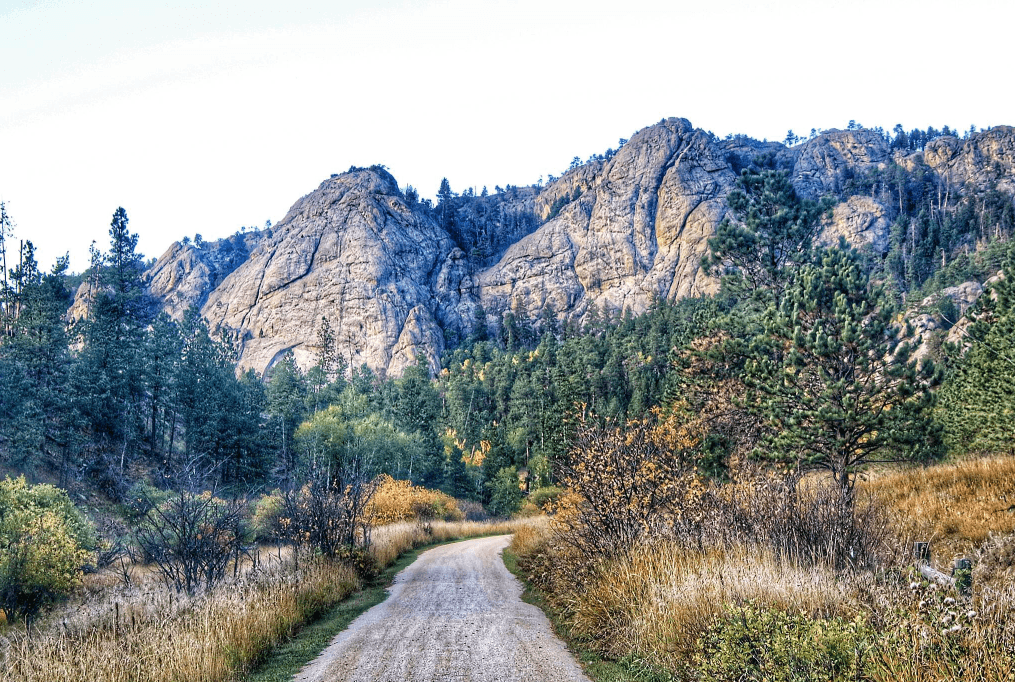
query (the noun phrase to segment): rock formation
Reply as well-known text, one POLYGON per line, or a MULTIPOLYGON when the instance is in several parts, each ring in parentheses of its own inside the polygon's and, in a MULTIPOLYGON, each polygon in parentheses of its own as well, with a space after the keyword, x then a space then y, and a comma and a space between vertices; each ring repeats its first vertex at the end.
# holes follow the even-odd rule
POLYGON ((821 241, 832 244, 841 237, 880 256, 887 252, 894 204, 874 192, 851 195, 855 182, 894 163, 935 173, 956 193, 965 186, 1015 188, 1015 129, 998 128, 960 140, 949 136, 934 140, 920 153, 893 152, 881 134, 867 130, 829 131, 793 147, 741 137, 721 140, 681 119, 671 118, 637 132, 617 153, 595 158, 542 187, 511 187, 493 194, 469 192, 435 208, 401 189, 380 165, 333 176, 299 201, 276 227, 229 242, 197 247, 174 244, 149 272, 151 291, 174 316, 197 304, 213 330, 229 330, 241 343, 240 365, 263 372, 289 350, 305 368, 314 362, 321 319, 326 316, 336 335, 339 352, 352 364, 395 376, 422 356, 434 370, 447 343, 465 338, 472 330, 480 305, 494 326, 506 310, 533 319, 550 311, 562 318, 579 319, 593 308, 641 313, 657 298, 673 299, 713 292, 718 285, 699 266, 716 226, 726 214, 726 196, 734 187, 738 173, 761 157, 767 165, 787 170, 799 195, 812 200, 831 193, 840 200, 824 226, 821 241))
POLYGON ((211 292, 234 270, 245 262, 261 240, 269 236, 269 232, 256 231, 244 234, 236 234, 228 238, 198 245, 175 242, 157 261, 147 274, 149 292, 160 301, 164 310, 176 319, 181 319, 189 308, 202 306, 211 292))
POLYGON ((334 331, 340 353, 355 367, 364 363, 375 369, 397 374, 422 354, 434 368, 444 348, 443 329, 463 327, 470 314, 468 274, 463 253, 429 215, 409 204, 391 175, 379 167, 354 171, 330 178, 315 191, 298 201, 244 262, 211 292, 201 311, 213 330, 231 330, 240 339, 240 365, 263 371, 291 349, 302 366, 313 365, 321 319, 327 317, 334 331))

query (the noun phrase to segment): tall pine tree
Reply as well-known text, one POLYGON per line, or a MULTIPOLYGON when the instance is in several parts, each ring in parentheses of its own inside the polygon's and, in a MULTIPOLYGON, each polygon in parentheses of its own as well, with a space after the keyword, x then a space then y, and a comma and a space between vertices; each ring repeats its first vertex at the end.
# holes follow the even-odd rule
POLYGON ((828 471, 850 500, 857 470, 872 462, 921 460, 941 453, 940 438, 928 415, 934 399, 926 376, 918 376, 917 363, 909 358, 908 345, 899 341, 900 332, 893 322, 894 311, 880 288, 870 286, 859 255, 844 245, 823 251, 819 261, 802 267, 789 283, 779 307, 771 306, 765 314, 766 333, 754 343, 755 358, 747 364, 745 382, 751 391, 749 403, 762 419, 763 432, 758 454, 790 466, 796 473, 815 468, 828 471))

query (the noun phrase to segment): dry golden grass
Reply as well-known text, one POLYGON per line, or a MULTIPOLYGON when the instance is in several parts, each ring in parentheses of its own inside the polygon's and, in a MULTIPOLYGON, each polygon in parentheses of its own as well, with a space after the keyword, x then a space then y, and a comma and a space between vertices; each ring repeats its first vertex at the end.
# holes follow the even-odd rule
MULTIPOLYGON (((131 568, 136 585, 127 588, 105 573, 89 578, 89 589, 78 595, 77 602, 51 614, 30 639, 14 628, 0 635, 0 670, 13 682, 224 682, 251 668, 264 654, 302 625, 349 595, 360 585, 354 570, 344 565, 323 560, 301 561, 298 572, 285 551, 280 561, 273 550, 262 552, 259 567, 246 566, 238 578, 224 581, 211 591, 191 597, 177 594, 157 582, 144 567, 131 568)), ((397 523, 376 530, 371 551, 382 566, 390 565, 402 552, 436 542, 490 534, 509 533, 533 521, 486 524, 474 522, 433 522, 429 532, 419 524, 397 523)))
POLYGON ((946 564, 957 555, 969 554, 993 534, 1007 534, 1015 531, 1015 458, 1008 457, 973 459, 927 467, 884 471, 873 474, 863 485, 874 492, 893 509, 906 535, 932 542, 932 550, 939 563, 946 564))
POLYGON ((6 653, 9 679, 28 682, 115 680, 144 680, 154 682, 227 680, 257 661, 259 657, 305 622, 352 592, 360 584, 354 571, 346 566, 325 561, 315 561, 295 572, 288 562, 272 564, 269 568, 248 571, 239 578, 225 582, 206 594, 190 597, 150 584, 144 587, 110 590, 102 601, 97 599, 76 610, 69 609, 30 638, 15 634, 6 653))
MULTIPOLYGON (((556 589, 555 601, 566 611, 572 634, 595 644, 601 653, 620 659, 633 653, 660 666, 675 668, 692 653, 696 640, 732 605, 751 603, 792 613, 805 613, 818 617, 853 616, 858 609, 854 588, 828 568, 798 565, 778 558, 762 548, 738 547, 725 551, 697 551, 663 541, 637 547, 601 563, 584 578, 581 585, 572 585, 570 590, 556 589)), ((552 536, 545 524, 516 532, 511 551, 522 556, 544 548, 552 536)))
MULTIPOLYGON (((591 559, 568 547, 559 527, 545 522, 517 530, 511 546, 522 568, 560 614, 572 636, 610 659, 634 659, 684 678, 700 678, 701 646, 709 632, 739 632, 762 650, 779 640, 769 632, 738 630, 739 623, 730 624, 731 608, 746 605, 760 611, 805 616, 808 623, 839 623, 827 629, 818 624, 813 632, 850 632, 853 679, 888 681, 976 680, 992 682, 1015 681, 1015 610, 1013 513, 1006 510, 1015 500, 1015 459, 983 459, 916 469, 878 472, 864 484, 888 505, 906 535, 924 534, 933 541, 939 557, 959 552, 974 554, 980 565, 974 572, 973 595, 966 597, 931 586, 910 574, 905 562, 872 570, 838 570, 810 561, 803 564, 745 542, 726 549, 697 548, 662 540, 645 542, 612 557, 591 559)), ((741 669, 735 679, 769 679, 741 669)), ((787 651, 781 649, 768 663, 779 660, 787 651)), ((846 679, 830 674, 822 679, 846 679)), ((730 641, 732 651, 742 645, 730 641)))

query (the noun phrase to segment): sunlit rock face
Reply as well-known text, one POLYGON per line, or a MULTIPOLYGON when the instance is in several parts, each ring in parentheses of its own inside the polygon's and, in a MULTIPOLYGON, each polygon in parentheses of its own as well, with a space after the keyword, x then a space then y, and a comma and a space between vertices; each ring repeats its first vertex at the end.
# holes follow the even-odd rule
POLYGON ((892 164, 937 173, 944 193, 970 185, 1015 188, 1015 129, 998 128, 960 140, 948 136, 932 141, 922 153, 893 153, 882 136, 867 130, 829 131, 792 147, 740 137, 722 140, 682 119, 670 118, 637 132, 617 153, 592 159, 545 185, 458 197, 450 209, 425 205, 399 189, 395 179, 380 165, 333 176, 294 204, 284 219, 271 229, 197 247, 175 243, 149 272, 151 292, 174 317, 197 305, 214 331, 238 339, 241 366, 263 372, 290 350, 304 368, 315 363, 322 317, 335 331, 339 351, 351 365, 365 364, 381 374, 396 375, 422 358, 435 371, 446 346, 469 336, 481 305, 489 324, 496 326, 507 311, 532 319, 551 313, 561 319, 580 320, 593 309, 640 313, 656 299, 675 299, 715 292, 718 283, 703 272, 701 263, 741 170, 763 159, 763 166, 786 170, 799 196, 813 200, 830 194, 839 201, 823 223, 819 241, 830 245, 842 238, 877 255, 886 252, 896 209, 884 191, 853 194, 861 179, 892 164))
POLYGON ((940 137, 929 142, 922 153, 911 155, 911 166, 923 162, 943 180, 946 191, 959 192, 968 184, 984 191, 994 186, 1009 193, 1015 191, 1015 127, 999 126, 962 140, 951 136, 940 137))
POLYGON ((247 261, 251 252, 266 236, 265 232, 256 231, 198 245, 176 242, 162 255, 146 274, 149 292, 161 302, 164 311, 175 319, 182 319, 187 310, 192 307, 200 308, 205 302, 209 294, 234 270, 247 261))
POLYGON ((563 316, 583 315, 592 305, 616 311, 642 312, 654 298, 677 298, 712 292, 717 283, 702 274, 699 262, 707 249, 707 241, 725 212, 725 198, 737 178, 716 140, 683 119, 669 119, 637 133, 610 161, 588 164, 568 173, 541 194, 541 202, 549 205, 559 196, 574 197, 556 216, 508 249, 500 262, 478 274, 479 294, 487 310, 507 309, 534 318, 547 306, 563 316))
POLYGON ((470 290, 462 252, 428 214, 409 205, 390 173, 378 168, 353 171, 328 179, 315 191, 299 200, 244 263, 211 292, 201 311, 214 330, 229 330, 240 339, 240 364, 262 372, 291 349, 302 366, 314 364, 322 318, 327 318, 336 336, 339 351, 353 366, 366 365, 382 372, 398 374, 421 355, 435 368, 444 346, 442 328, 462 326, 461 314, 472 312, 463 294, 470 290))

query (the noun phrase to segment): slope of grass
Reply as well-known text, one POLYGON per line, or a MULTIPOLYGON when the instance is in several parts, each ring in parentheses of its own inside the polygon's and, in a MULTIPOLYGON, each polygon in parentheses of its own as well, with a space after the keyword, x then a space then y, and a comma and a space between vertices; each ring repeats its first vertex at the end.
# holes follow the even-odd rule
POLYGON ((890 506, 904 531, 915 539, 932 542, 932 550, 944 569, 955 556, 970 553, 994 534, 1007 534, 1015 531, 1015 457, 989 457, 963 460, 934 466, 887 470, 874 474, 863 484, 890 506))
POLYGON ((590 558, 569 548, 566 525, 520 528, 504 558, 507 564, 527 585, 527 598, 548 613, 557 631, 580 656, 593 680, 694 679, 723 680, 903 681, 962 680, 1009 682, 1015 678, 1015 591, 1011 578, 1015 569, 1015 538, 1009 521, 994 511, 1015 491, 1015 462, 992 458, 879 474, 865 485, 876 490, 901 528, 929 528, 939 546, 962 548, 978 561, 971 595, 959 594, 927 583, 899 558, 872 568, 835 567, 803 557, 775 553, 746 539, 725 547, 692 546, 661 536, 621 552, 590 558))

